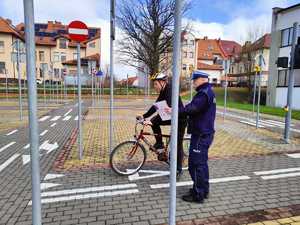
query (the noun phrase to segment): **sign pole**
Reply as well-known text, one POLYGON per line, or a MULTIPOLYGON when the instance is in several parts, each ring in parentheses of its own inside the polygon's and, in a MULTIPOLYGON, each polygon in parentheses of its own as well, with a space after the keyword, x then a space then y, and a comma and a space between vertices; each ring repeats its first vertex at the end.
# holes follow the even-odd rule
POLYGON ((256 122, 256 128, 260 127, 259 126, 260 114, 260 105, 261 89, 261 84, 262 68, 262 63, 263 57, 261 53, 259 56, 259 64, 258 81, 258 94, 257 105, 256 122))
POLYGON ((113 149, 113 111, 114 97, 113 99, 114 91, 114 86, 113 82, 114 80, 113 69, 114 57, 113 53, 115 36, 115 0, 111 0, 111 4, 110 6, 111 8, 110 13, 111 27, 110 32, 111 30, 110 45, 110 118, 109 139, 109 149, 111 153, 113 149))
POLYGON ((172 88, 172 113, 171 130, 172 130, 171 134, 170 157, 170 184, 169 213, 169 225, 176 225, 176 175, 177 153, 177 145, 178 123, 178 108, 179 88, 180 70, 179 72, 180 64, 180 42, 181 24, 182 0, 176 0, 175 3, 175 26, 174 24, 175 32, 173 46, 174 50, 173 57, 173 66, 172 71, 173 69, 172 88))
POLYGON ((21 40, 17 39, 17 66, 18 76, 18 80, 19 96, 19 106, 20 120, 23 120, 22 109, 22 87, 21 80, 20 61, 20 41, 21 40))
POLYGON ((256 101, 256 93, 257 79, 257 72, 255 72, 254 77, 254 89, 253 98, 253 102, 252 113, 254 114, 255 107, 256 101))
POLYGON ((286 143, 289 143, 290 135, 290 130, 292 113, 293 101, 294 78, 294 62, 296 43, 298 35, 298 24, 297 22, 293 24, 293 29, 292 44, 290 65, 289 77, 289 81, 287 99, 287 111, 285 120, 285 124, 284 139, 286 143))
POLYGON ((32 221, 33 225, 41 225, 41 198, 40 181, 39 144, 38 118, 37 111, 37 89, 35 65, 35 42, 34 19, 34 9, 33 0, 23 0, 24 7, 25 27, 26 51, 26 66, 28 85, 29 117, 29 122, 31 161, 31 169, 32 191, 32 221))
POLYGON ((82 157, 82 153, 83 155, 82 148, 82 136, 81 117, 82 113, 81 104, 81 68, 80 49, 80 43, 78 43, 77 46, 77 74, 78 92, 78 142, 79 158, 81 161, 82 157))
POLYGON ((8 101, 8 79, 7 70, 5 69, 6 83, 6 101, 8 101))

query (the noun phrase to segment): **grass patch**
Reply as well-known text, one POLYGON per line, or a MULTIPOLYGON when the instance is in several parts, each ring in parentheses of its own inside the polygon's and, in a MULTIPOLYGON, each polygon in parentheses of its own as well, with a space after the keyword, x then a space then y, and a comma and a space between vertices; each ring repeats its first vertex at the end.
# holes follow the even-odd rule
MULTIPOLYGON (((253 110, 252 106, 253 105, 248 103, 249 91, 245 88, 229 88, 228 90, 228 94, 227 107, 230 108, 248 111, 252 111, 253 110)), ((261 104, 260 108, 260 112, 264 114, 272 115, 281 117, 285 117, 285 112, 282 108, 266 106, 261 104)), ((224 89, 222 88, 214 88, 217 100, 217 105, 220 106, 224 106, 224 89)), ((300 120, 300 110, 293 110, 292 113, 292 118, 298 120, 300 120)), ((183 96, 184 101, 185 100, 189 100, 190 99, 190 95, 189 93, 183 96)))

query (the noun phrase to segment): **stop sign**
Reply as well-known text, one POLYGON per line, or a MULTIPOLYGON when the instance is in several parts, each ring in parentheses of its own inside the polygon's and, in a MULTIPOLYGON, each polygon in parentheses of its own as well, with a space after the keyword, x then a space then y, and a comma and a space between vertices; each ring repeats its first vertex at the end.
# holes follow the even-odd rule
POLYGON ((70 39, 75 41, 80 42, 84 41, 88 39, 88 29, 87 25, 80 21, 72 21, 68 26, 68 32, 70 39))

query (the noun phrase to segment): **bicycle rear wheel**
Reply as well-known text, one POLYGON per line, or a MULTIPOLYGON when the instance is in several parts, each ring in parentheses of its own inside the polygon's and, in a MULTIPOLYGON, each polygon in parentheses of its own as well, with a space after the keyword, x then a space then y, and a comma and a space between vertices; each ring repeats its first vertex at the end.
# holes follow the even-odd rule
POLYGON ((146 160, 146 151, 143 145, 135 141, 126 141, 113 148, 115 149, 111 152, 110 159, 110 165, 114 172, 115 172, 120 175, 131 175, 135 173, 142 167, 146 160))

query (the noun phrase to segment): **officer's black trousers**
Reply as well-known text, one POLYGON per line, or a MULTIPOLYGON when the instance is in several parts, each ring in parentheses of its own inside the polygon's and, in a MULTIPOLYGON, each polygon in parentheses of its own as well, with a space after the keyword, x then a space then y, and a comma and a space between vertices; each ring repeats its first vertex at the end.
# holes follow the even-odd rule
MULTIPOLYGON (((187 124, 186 120, 179 119, 178 122, 178 133, 177 146, 178 144, 177 153, 177 169, 178 171, 182 171, 182 163, 184 154, 183 151, 183 139, 185 132, 185 131, 187 124)), ((160 117, 158 116, 156 116, 151 119, 152 124, 152 129, 154 134, 159 134, 155 136, 155 138, 157 143, 161 143, 161 145, 163 141, 161 136, 162 132, 160 126, 164 126, 171 125, 171 120, 166 121, 162 121, 160 117)))

